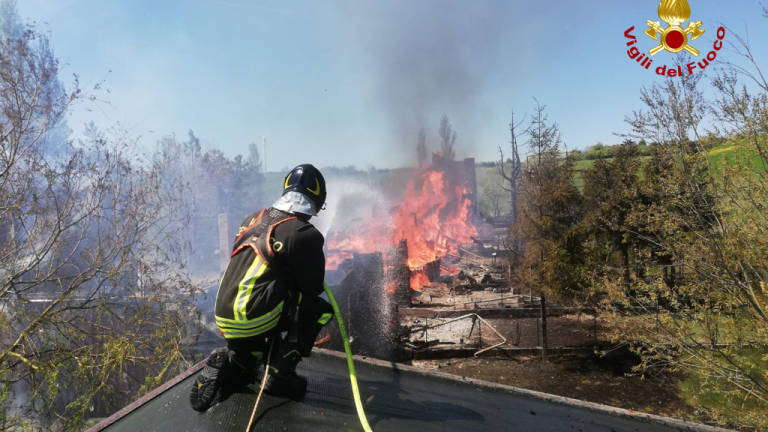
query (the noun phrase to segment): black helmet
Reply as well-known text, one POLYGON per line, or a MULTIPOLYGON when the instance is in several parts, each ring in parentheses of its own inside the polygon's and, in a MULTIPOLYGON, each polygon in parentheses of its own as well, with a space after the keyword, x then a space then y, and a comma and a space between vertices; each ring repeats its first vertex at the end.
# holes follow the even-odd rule
POLYGON ((301 164, 292 169, 286 176, 284 180, 284 184, 283 195, 290 191, 296 191, 308 197, 313 204, 316 213, 323 208, 326 198, 326 188, 325 181, 319 170, 310 164, 301 164))

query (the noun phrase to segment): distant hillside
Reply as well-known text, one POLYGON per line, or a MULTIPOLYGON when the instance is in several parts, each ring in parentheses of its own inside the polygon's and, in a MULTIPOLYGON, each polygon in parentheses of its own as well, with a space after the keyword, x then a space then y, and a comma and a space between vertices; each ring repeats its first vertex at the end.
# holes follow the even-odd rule
POLYGON ((722 173, 724 167, 745 166, 749 167, 756 173, 764 173, 768 168, 764 162, 756 152, 748 147, 743 140, 737 140, 724 143, 709 150, 708 157, 714 172, 718 173, 722 173))
MULTIPOLYGON (((708 151, 708 158, 716 175, 722 175, 724 167, 749 166, 755 173, 765 173, 768 167, 754 151, 750 150, 744 141, 739 139, 728 140, 713 138, 704 138, 702 144, 708 151)), ((485 216, 493 216, 496 199, 500 200, 500 209, 502 215, 509 212, 508 194, 501 187, 502 182, 496 168, 496 162, 479 162, 476 167, 480 201, 479 206, 481 213, 485 216)), ((606 146, 598 144, 586 150, 573 152, 575 174, 574 183, 581 191, 583 187, 583 172, 593 167, 596 160, 601 159, 607 161, 612 160, 618 145, 606 146)), ((642 158, 649 158, 649 146, 642 144, 638 146, 642 158)))

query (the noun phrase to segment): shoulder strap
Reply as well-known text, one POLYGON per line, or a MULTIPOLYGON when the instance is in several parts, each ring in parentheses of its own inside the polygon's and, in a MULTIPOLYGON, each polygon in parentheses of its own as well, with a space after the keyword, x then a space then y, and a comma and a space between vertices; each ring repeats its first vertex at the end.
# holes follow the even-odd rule
POLYGON ((250 247, 268 266, 275 256, 270 239, 276 226, 289 220, 296 219, 296 216, 286 216, 282 213, 273 209, 263 209, 256 218, 252 219, 250 224, 243 230, 238 235, 233 246, 233 250, 230 256, 234 256, 246 247, 250 247))

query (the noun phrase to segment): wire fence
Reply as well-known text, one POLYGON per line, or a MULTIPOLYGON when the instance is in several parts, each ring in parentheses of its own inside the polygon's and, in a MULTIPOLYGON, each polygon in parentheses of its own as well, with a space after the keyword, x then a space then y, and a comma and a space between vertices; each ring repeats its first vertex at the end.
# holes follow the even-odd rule
POLYGON ((591 309, 558 307, 550 308, 518 308, 501 313, 496 309, 490 310, 476 309, 467 313, 450 316, 420 317, 412 318, 404 322, 409 331, 405 343, 406 347, 419 352, 452 352, 466 355, 470 353, 475 355, 492 354, 499 351, 532 350, 560 350, 571 351, 577 349, 589 350, 608 341, 600 318, 591 309))

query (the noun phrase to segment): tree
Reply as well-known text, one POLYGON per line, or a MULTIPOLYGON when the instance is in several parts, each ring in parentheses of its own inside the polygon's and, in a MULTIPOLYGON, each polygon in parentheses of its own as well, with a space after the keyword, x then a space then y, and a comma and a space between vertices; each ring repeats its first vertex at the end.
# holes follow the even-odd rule
POLYGON ((249 143, 249 153, 245 165, 246 170, 255 174, 260 174, 263 170, 263 164, 256 142, 249 143))
POLYGON ((636 228, 631 225, 630 218, 633 208, 640 198, 639 179, 640 162, 637 147, 632 141, 627 140, 618 149, 611 160, 597 159, 592 167, 584 172, 584 187, 583 191, 586 213, 581 225, 592 241, 592 251, 597 255, 594 259, 595 264, 610 262, 610 255, 617 250, 621 257, 620 264, 625 286, 629 289, 631 282, 631 270, 630 255, 635 245, 635 236, 636 228))
MULTIPOLYGON (((482 191, 479 198, 478 209, 481 214, 490 218, 500 218, 501 216, 510 212, 508 199, 508 193, 502 187, 502 185, 499 181, 495 171, 483 170, 478 169, 478 188, 482 191)), ((509 247, 509 245, 504 246, 509 247)))
MULTIPOLYGON (((630 289, 606 280, 603 285, 609 297, 605 304, 613 313, 617 339, 635 341, 645 369, 661 364, 687 373, 685 388, 697 396, 696 401, 716 419, 736 425, 763 429, 768 427, 764 414, 768 408, 768 365, 763 353, 768 345, 767 284, 768 217, 764 203, 768 200, 768 146, 768 85, 757 67, 745 74, 746 69, 732 66, 712 79, 714 100, 704 99, 699 76, 687 76, 657 84, 641 92, 645 108, 627 119, 637 137, 653 142, 650 163, 645 165, 640 199, 627 219, 634 228, 630 235, 653 246, 650 251, 669 258, 645 277, 633 281, 630 289), (727 133, 732 143, 742 149, 741 159, 731 166, 714 167, 699 134, 700 123, 708 114, 718 129, 727 133), (635 312, 630 315, 623 313, 628 306, 635 312), (744 78, 757 86, 740 82, 744 78)), ((757 65, 744 43, 741 52, 750 64, 757 65)))
POLYGON ((518 182, 522 165, 520 159, 516 133, 515 129, 520 126, 515 124, 513 111, 509 125, 510 135, 510 149, 509 174, 504 167, 506 163, 501 145, 498 147, 500 158, 497 164, 497 170, 502 179, 502 188, 510 193, 510 204, 511 210, 510 221, 513 225, 517 220, 516 201, 517 203, 518 182))
POLYGON ((570 299, 580 294, 584 288, 579 271, 582 263, 582 241, 576 228, 583 214, 581 195, 573 184, 573 171, 571 158, 561 156, 559 151, 561 140, 557 125, 548 121, 544 106, 538 103, 526 132, 529 137, 529 145, 533 153, 529 156, 521 179, 518 203, 518 222, 513 226, 512 235, 522 243, 522 254, 517 271, 518 277, 522 284, 542 293, 550 293, 562 299, 570 299))
POLYGON ((226 214, 228 227, 233 232, 238 222, 247 215, 267 205, 265 201, 267 194, 263 189, 264 181, 262 159, 255 142, 249 145, 247 156, 237 155, 232 159, 217 149, 202 150, 199 138, 190 130, 186 141, 180 141, 174 136, 166 136, 160 142, 160 148, 154 157, 154 163, 163 167, 163 184, 175 184, 187 213, 192 216, 188 226, 180 235, 176 245, 184 248, 183 257, 191 275, 197 278, 213 281, 218 278, 220 269, 219 260, 212 258, 228 252, 220 250, 219 231, 210 227, 217 227, 220 215, 226 214))
POLYGON ((230 181, 230 185, 231 194, 227 197, 228 201, 228 213, 233 214, 233 220, 237 222, 258 208, 255 207, 263 203, 264 199, 263 193, 261 189, 263 182, 263 167, 261 158, 255 143, 249 144, 249 154, 244 163, 240 163, 237 156, 233 164, 233 172, 230 181))
MULTIPOLYGON (((144 392, 184 366, 183 339, 192 326, 186 312, 194 288, 182 273, 174 248, 176 227, 182 227, 184 215, 177 205, 176 190, 161 188, 161 167, 129 156, 134 143, 125 133, 105 134, 90 127, 87 139, 75 145, 56 133, 68 108, 81 97, 76 81, 68 93, 58 79, 58 66, 44 36, 29 26, 22 33, 3 33, 0 43, 0 237, 0 429, 81 430, 87 412, 103 415, 127 401, 117 395, 132 397, 142 388, 144 392)), ((12 5, 2 3, 5 30, 12 5)))
POLYGON ((417 140, 417 145, 416 149, 417 151, 418 167, 422 168, 426 167, 427 163, 428 151, 426 144, 426 134, 423 128, 421 128, 418 135, 417 140))
POLYGON ((447 115, 444 114, 441 119, 440 125, 438 131, 440 137, 441 149, 441 153, 444 159, 451 161, 455 159, 455 148, 456 134, 452 127, 447 115))

